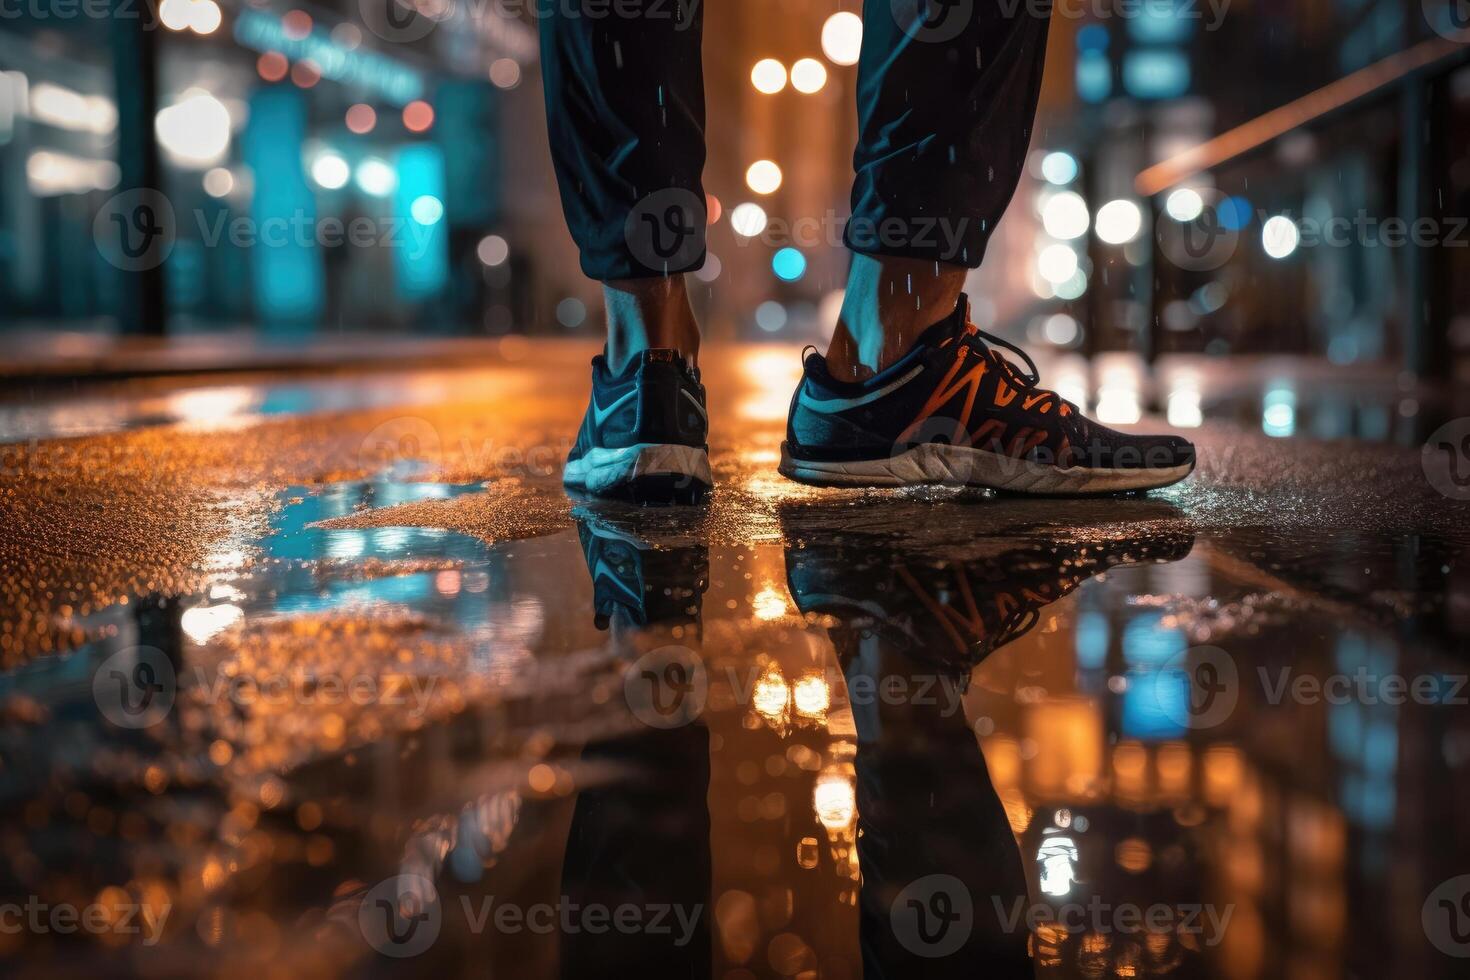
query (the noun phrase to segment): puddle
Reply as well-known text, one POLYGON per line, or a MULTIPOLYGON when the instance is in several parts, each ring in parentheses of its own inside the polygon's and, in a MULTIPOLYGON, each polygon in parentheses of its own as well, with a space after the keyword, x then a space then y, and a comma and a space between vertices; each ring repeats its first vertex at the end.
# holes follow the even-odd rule
POLYGON ((770 537, 744 544, 709 535, 709 516, 578 504, 564 523, 519 540, 392 523, 388 509, 464 506, 482 487, 380 480, 283 491, 266 537, 245 544, 198 593, 163 600, 140 596, 87 617, 91 644, 0 674, 5 847, 0 892, 44 925, 0 934, 0 951, 71 972, 373 974, 400 968, 443 974, 773 976, 1025 975, 1028 959, 1054 976, 1257 976, 1306 956, 1320 973, 1387 974, 1389 964, 1430 963, 1418 905, 1439 882, 1464 871, 1465 667, 1351 605, 1286 587, 1168 502, 1122 501, 1051 524, 1001 502, 901 504, 778 505, 770 537), (1408 911, 1370 930, 1354 929, 1393 881, 1408 911), (95 916, 93 927, 66 930, 57 909, 95 916))

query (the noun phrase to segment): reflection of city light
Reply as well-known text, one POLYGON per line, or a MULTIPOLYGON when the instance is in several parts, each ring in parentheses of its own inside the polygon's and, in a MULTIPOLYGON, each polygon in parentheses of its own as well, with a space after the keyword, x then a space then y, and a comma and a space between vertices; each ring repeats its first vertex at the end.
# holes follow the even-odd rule
POLYGON ((1078 850, 1073 839, 1068 836, 1057 834, 1044 838, 1038 850, 1039 880, 1040 889, 1046 895, 1061 896, 1069 893, 1075 879, 1075 867, 1078 860, 1078 850))
POLYGON ((1105 371, 1099 388, 1096 409, 1098 419, 1106 424, 1127 424, 1137 422, 1141 417, 1137 377, 1134 371, 1125 366, 1114 366, 1105 371))
POLYGON ((1126 244, 1136 238, 1142 227, 1142 218, 1140 210, 1137 205, 1130 201, 1119 199, 1105 204, 1097 213, 1095 224, 1098 237, 1106 243, 1116 245, 1126 244))
POLYGON ((830 706, 831 694, 828 683, 819 671, 812 671, 799 678, 793 686, 793 700, 796 712, 801 717, 822 719, 830 706))
POLYGON ((1165 209, 1169 216, 1178 222, 1191 222, 1203 214, 1204 200, 1198 192, 1190 188, 1181 188, 1172 192, 1166 200, 1165 209))
POLYGON ((789 691, 779 666, 772 664, 757 681, 752 694, 752 703, 756 711, 763 717, 771 721, 778 722, 785 720, 789 699, 789 691))
POLYGON ((477 245, 476 254, 480 262, 487 267, 496 267, 507 260, 509 252, 508 244, 502 236, 492 234, 484 237, 477 245))
POLYGON ((771 585, 756 594, 752 602, 753 612, 757 618, 768 621, 776 619, 785 615, 788 607, 785 599, 781 591, 771 585))
POLYGON ((225 105, 208 92, 195 89, 185 94, 183 99, 159 111, 155 119, 155 130, 159 143, 182 165, 203 168, 218 162, 229 148, 231 129, 231 117, 225 105))
POLYGON ((364 194, 381 197, 389 194, 397 187, 397 177, 395 171, 386 161, 376 157, 368 157, 358 164, 355 175, 356 184, 364 194))
POLYGON ((522 76, 521 68, 518 62, 512 58, 501 58, 492 62, 489 71, 489 79, 497 88, 508 90, 516 88, 520 83, 522 76))
POLYGON ((413 200, 410 206, 410 215, 414 221, 420 225, 427 226, 435 224, 443 217, 444 211, 443 201, 432 195, 421 195, 413 200))
POLYGON ((210 196, 216 198, 224 198, 232 192, 235 186, 234 177, 227 168, 217 167, 206 172, 203 178, 203 187, 210 196))
POLYGON ((768 160, 758 160, 751 164, 746 173, 746 182, 750 189, 760 194, 771 194, 780 187, 782 180, 782 173, 779 167, 775 162, 768 160))
POLYGON ((1049 196, 1042 210, 1043 226, 1048 234, 1060 240, 1070 240, 1078 238, 1085 234, 1089 228, 1090 217, 1085 201, 1079 194, 1071 191, 1063 191, 1049 196))
POLYGON ((756 90, 765 94, 774 94, 780 92, 785 86, 787 82, 787 71, 781 62, 772 58, 766 58, 756 62, 751 71, 751 81, 756 90))
POLYGON ((1078 174, 1078 164, 1075 158, 1069 153, 1061 151, 1053 151, 1045 155, 1042 160, 1041 169, 1043 178, 1050 183, 1057 185, 1066 185, 1075 180, 1078 174))
POLYGON ((180 627, 196 644, 203 645, 214 636, 242 620, 244 616, 243 609, 230 603, 208 607, 195 607, 185 610, 180 617, 180 627))
POLYGON ((1190 428, 1202 426, 1201 396, 1199 391, 1192 387, 1181 387, 1171 392, 1167 400, 1166 415, 1168 423, 1173 427, 1190 428))
POLYGON ((851 827, 856 813, 855 790, 851 777, 838 770, 827 770, 818 776, 813 789, 813 805, 817 818, 828 831, 839 832, 851 827))
POLYGON ((1055 285, 1068 281, 1078 270, 1078 258, 1076 253, 1071 247, 1061 244, 1053 244, 1042 250, 1037 259, 1037 268, 1041 276, 1048 282, 1055 285))
POLYGON ((360 135, 367 134, 375 128, 377 120, 376 112, 371 105, 361 103, 352 105, 346 112, 345 123, 350 132, 360 135))
POLYGON ((409 132, 420 133, 427 131, 432 125, 434 120, 434 111, 428 103, 422 100, 415 100, 404 107, 402 116, 404 126, 409 132))
POLYGON ((1295 222, 1286 216, 1278 215, 1272 217, 1265 222, 1262 229, 1262 243, 1267 255, 1275 259, 1285 259, 1295 252, 1300 241, 1300 234, 1295 222))
POLYGON ((768 220, 766 213, 758 204, 749 202, 741 204, 734 208, 731 214, 731 225, 735 232, 742 237, 754 237, 762 233, 766 228, 768 220))
POLYGON ((793 64, 790 77, 792 86, 798 91, 805 94, 812 94, 822 89, 827 81, 827 71, 820 61, 810 58, 802 58, 793 64))
POLYGON ((855 13, 843 11, 833 14, 824 22, 821 33, 821 45, 824 55, 834 64, 846 66, 856 64, 860 55, 863 27, 861 18, 855 13))
POLYGON ((1262 409, 1262 428, 1266 435, 1274 437, 1289 437, 1295 433, 1295 408, 1296 400, 1294 391, 1286 387, 1277 385, 1268 390, 1263 398, 1262 409))
POLYGON ((323 189, 336 190, 345 186, 350 176, 350 169, 347 163, 340 155, 330 152, 324 152, 316 156, 311 165, 311 177, 323 189))

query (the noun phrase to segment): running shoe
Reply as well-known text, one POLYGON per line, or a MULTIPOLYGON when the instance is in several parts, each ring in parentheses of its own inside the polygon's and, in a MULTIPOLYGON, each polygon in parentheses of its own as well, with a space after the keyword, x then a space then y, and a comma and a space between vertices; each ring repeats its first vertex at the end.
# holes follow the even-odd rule
POLYGON ((1040 495, 1079 495, 1148 490, 1168 486, 1188 477, 1195 465, 1194 446, 1176 435, 1126 435, 1084 417, 1075 405, 1039 386, 1036 365, 1022 349, 969 323, 967 298, 962 295, 953 314, 924 332, 907 355, 872 378, 856 383, 833 379, 822 356, 813 351, 804 361, 804 374, 792 400, 780 471, 792 480, 817 485, 841 486, 966 485, 1040 495), (999 353, 1001 347, 1024 360, 1026 371, 999 353))
POLYGON ((594 591, 594 626, 605 631, 613 623, 633 628, 698 624, 703 596, 708 587, 708 553, 703 543, 684 543, 661 547, 637 533, 637 521, 612 519, 580 507, 573 515, 594 591))
POLYGON ((620 374, 613 375, 603 354, 592 360, 592 396, 581 429, 564 468, 563 481, 567 488, 596 496, 615 497, 642 502, 696 502, 706 494, 712 482, 708 459, 705 391, 698 373, 673 349, 649 349, 632 359, 620 374))
POLYGON ((876 638, 882 646, 945 668, 968 669, 1037 626, 1043 608, 1069 594, 1085 581, 1121 565, 1175 562, 1189 555, 1195 539, 1191 531, 1167 530, 1120 538, 1071 534, 1053 541, 1001 545, 990 555, 951 560, 896 548, 890 540, 861 535, 809 537, 802 547, 787 546, 786 559, 789 588, 800 612, 833 617, 842 639, 876 638))

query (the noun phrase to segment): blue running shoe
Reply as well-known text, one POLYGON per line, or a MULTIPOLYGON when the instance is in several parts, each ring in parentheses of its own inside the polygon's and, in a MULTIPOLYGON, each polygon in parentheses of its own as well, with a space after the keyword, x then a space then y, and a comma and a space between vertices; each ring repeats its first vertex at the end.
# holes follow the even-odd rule
POLYGON ((581 428, 564 468, 563 483, 570 490, 640 502, 699 502, 713 484, 708 460, 706 395, 697 371, 672 349, 649 349, 632 359, 620 375, 611 374, 604 354, 592 360, 593 394, 581 428))
POLYGON ((969 485, 1037 495, 1079 495, 1148 490, 1171 485, 1187 477, 1195 467, 1195 447, 1176 435, 1125 435, 1084 417, 1075 405, 1038 386, 1036 366, 1023 350, 968 323, 968 299, 962 295, 954 313, 922 334, 907 355, 872 378, 856 383, 833 379, 822 356, 814 352, 805 359, 804 374, 792 401, 779 472, 802 483, 835 486, 969 485), (1004 347, 1027 363, 1026 372, 996 351, 1004 347))

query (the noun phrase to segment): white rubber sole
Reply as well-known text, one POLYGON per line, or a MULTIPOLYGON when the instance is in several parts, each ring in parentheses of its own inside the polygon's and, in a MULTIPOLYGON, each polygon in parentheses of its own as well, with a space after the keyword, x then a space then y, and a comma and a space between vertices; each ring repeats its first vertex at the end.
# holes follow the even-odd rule
POLYGON ((971 486, 1038 495, 1064 495, 1099 494, 1156 489, 1177 483, 1192 473, 1194 463, 1170 468, 1094 469, 1079 467, 1062 468, 967 447, 933 443, 920 445, 893 457, 863 461, 825 462, 795 459, 783 442, 780 473, 798 482, 824 486, 888 487, 938 484, 954 486, 971 486))
POLYGON ((667 481, 672 487, 702 485, 705 489, 713 485, 707 452, 701 448, 670 444, 639 444, 628 447, 609 449, 593 449, 579 459, 567 462, 563 475, 564 486, 594 494, 607 494, 646 479, 667 481))

